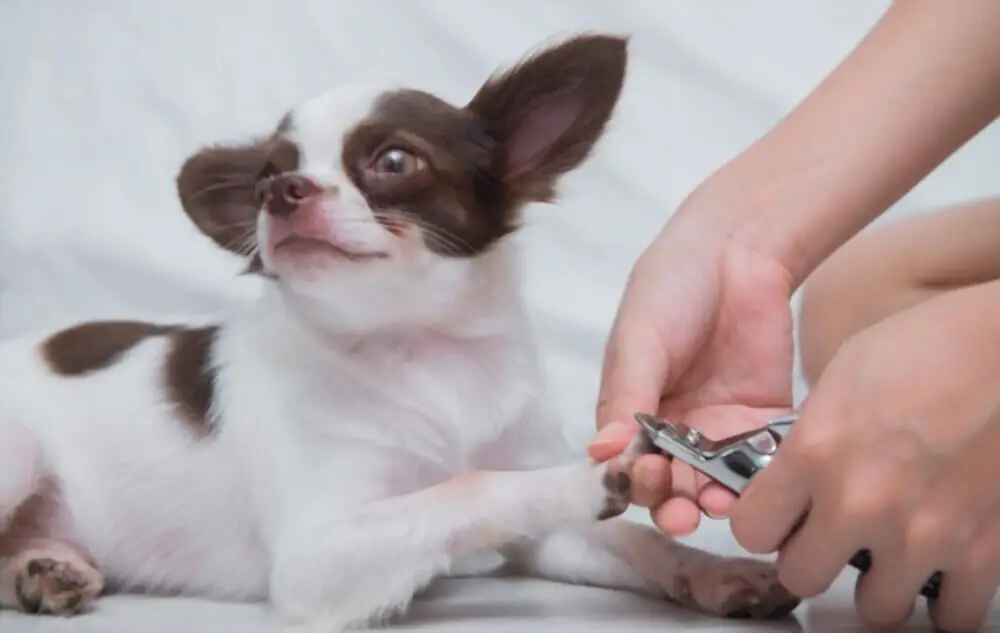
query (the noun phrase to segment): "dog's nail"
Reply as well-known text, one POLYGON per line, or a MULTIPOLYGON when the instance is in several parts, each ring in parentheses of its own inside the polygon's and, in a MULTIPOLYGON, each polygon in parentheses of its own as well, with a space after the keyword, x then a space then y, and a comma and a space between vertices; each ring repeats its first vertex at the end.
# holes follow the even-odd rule
POLYGON ((631 478, 626 472, 618 472, 614 484, 615 491, 622 495, 627 494, 631 486, 631 478))

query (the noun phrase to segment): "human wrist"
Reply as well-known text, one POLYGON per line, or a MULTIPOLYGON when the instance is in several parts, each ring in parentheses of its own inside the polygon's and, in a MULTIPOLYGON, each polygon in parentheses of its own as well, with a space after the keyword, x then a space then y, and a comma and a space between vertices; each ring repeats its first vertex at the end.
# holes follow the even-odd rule
POLYGON ((957 6, 928 2, 896 2, 866 38, 824 82, 771 131, 704 182, 678 210, 680 224, 691 214, 722 238, 771 257, 788 269, 797 287, 821 261, 899 199, 947 157, 1000 114, 1000 42, 994 34, 1000 29, 1000 4, 992 0, 972 0, 957 6))

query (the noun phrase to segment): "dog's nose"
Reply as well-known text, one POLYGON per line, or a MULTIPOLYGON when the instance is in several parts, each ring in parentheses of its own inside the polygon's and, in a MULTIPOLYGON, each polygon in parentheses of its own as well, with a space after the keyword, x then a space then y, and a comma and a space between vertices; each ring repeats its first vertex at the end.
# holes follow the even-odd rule
POLYGON ((278 185, 280 194, 286 201, 297 204, 302 202, 322 192, 322 187, 313 180, 305 176, 297 175, 288 175, 278 180, 278 185))
POLYGON ((298 207, 323 193, 323 187, 313 179, 299 174, 287 174, 274 178, 271 183, 270 202, 267 208, 272 215, 286 217, 292 214, 298 207))

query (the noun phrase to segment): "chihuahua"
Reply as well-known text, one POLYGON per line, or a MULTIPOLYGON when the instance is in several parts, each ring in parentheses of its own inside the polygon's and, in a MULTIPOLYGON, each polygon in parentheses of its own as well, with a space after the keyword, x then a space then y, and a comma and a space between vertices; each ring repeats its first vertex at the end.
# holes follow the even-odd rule
POLYGON ((786 616, 800 601, 782 588, 771 562, 709 554, 620 516, 629 505, 630 464, 651 447, 640 441, 606 464, 575 457, 549 410, 519 282, 515 232, 525 205, 554 202, 559 179, 585 162, 609 124, 624 85, 629 39, 610 35, 582 34, 547 46, 488 78, 464 107, 415 89, 357 86, 339 88, 298 104, 269 133, 237 144, 208 146, 186 159, 177 176, 178 197, 191 221, 216 244, 243 257, 264 285, 262 295, 210 325, 105 320, 9 339, 0 347, 0 605, 30 613, 68 616, 87 612, 109 590, 180 594, 221 600, 268 601, 281 621, 307 630, 334 631, 375 625, 403 612, 423 587, 480 552, 500 553, 508 571, 538 578, 638 592, 716 617, 768 619, 786 616))

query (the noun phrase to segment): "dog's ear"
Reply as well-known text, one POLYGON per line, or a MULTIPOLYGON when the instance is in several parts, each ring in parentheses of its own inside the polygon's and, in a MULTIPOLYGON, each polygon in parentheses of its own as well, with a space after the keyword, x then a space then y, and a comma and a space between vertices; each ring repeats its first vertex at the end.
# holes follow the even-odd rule
POLYGON ((581 35, 528 57, 511 68, 490 78, 466 106, 480 121, 499 146, 494 175, 505 185, 512 198, 520 202, 552 200, 559 177, 580 165, 587 157, 602 134, 613 113, 623 87, 627 63, 628 38, 603 35, 581 35))
POLYGON ((185 160, 176 178, 176 187, 184 211, 199 229, 221 247, 241 255, 247 255, 254 238, 258 209, 255 192, 255 187, 259 177, 265 170, 274 146, 272 139, 258 139, 244 144, 211 146, 200 150, 185 160))

